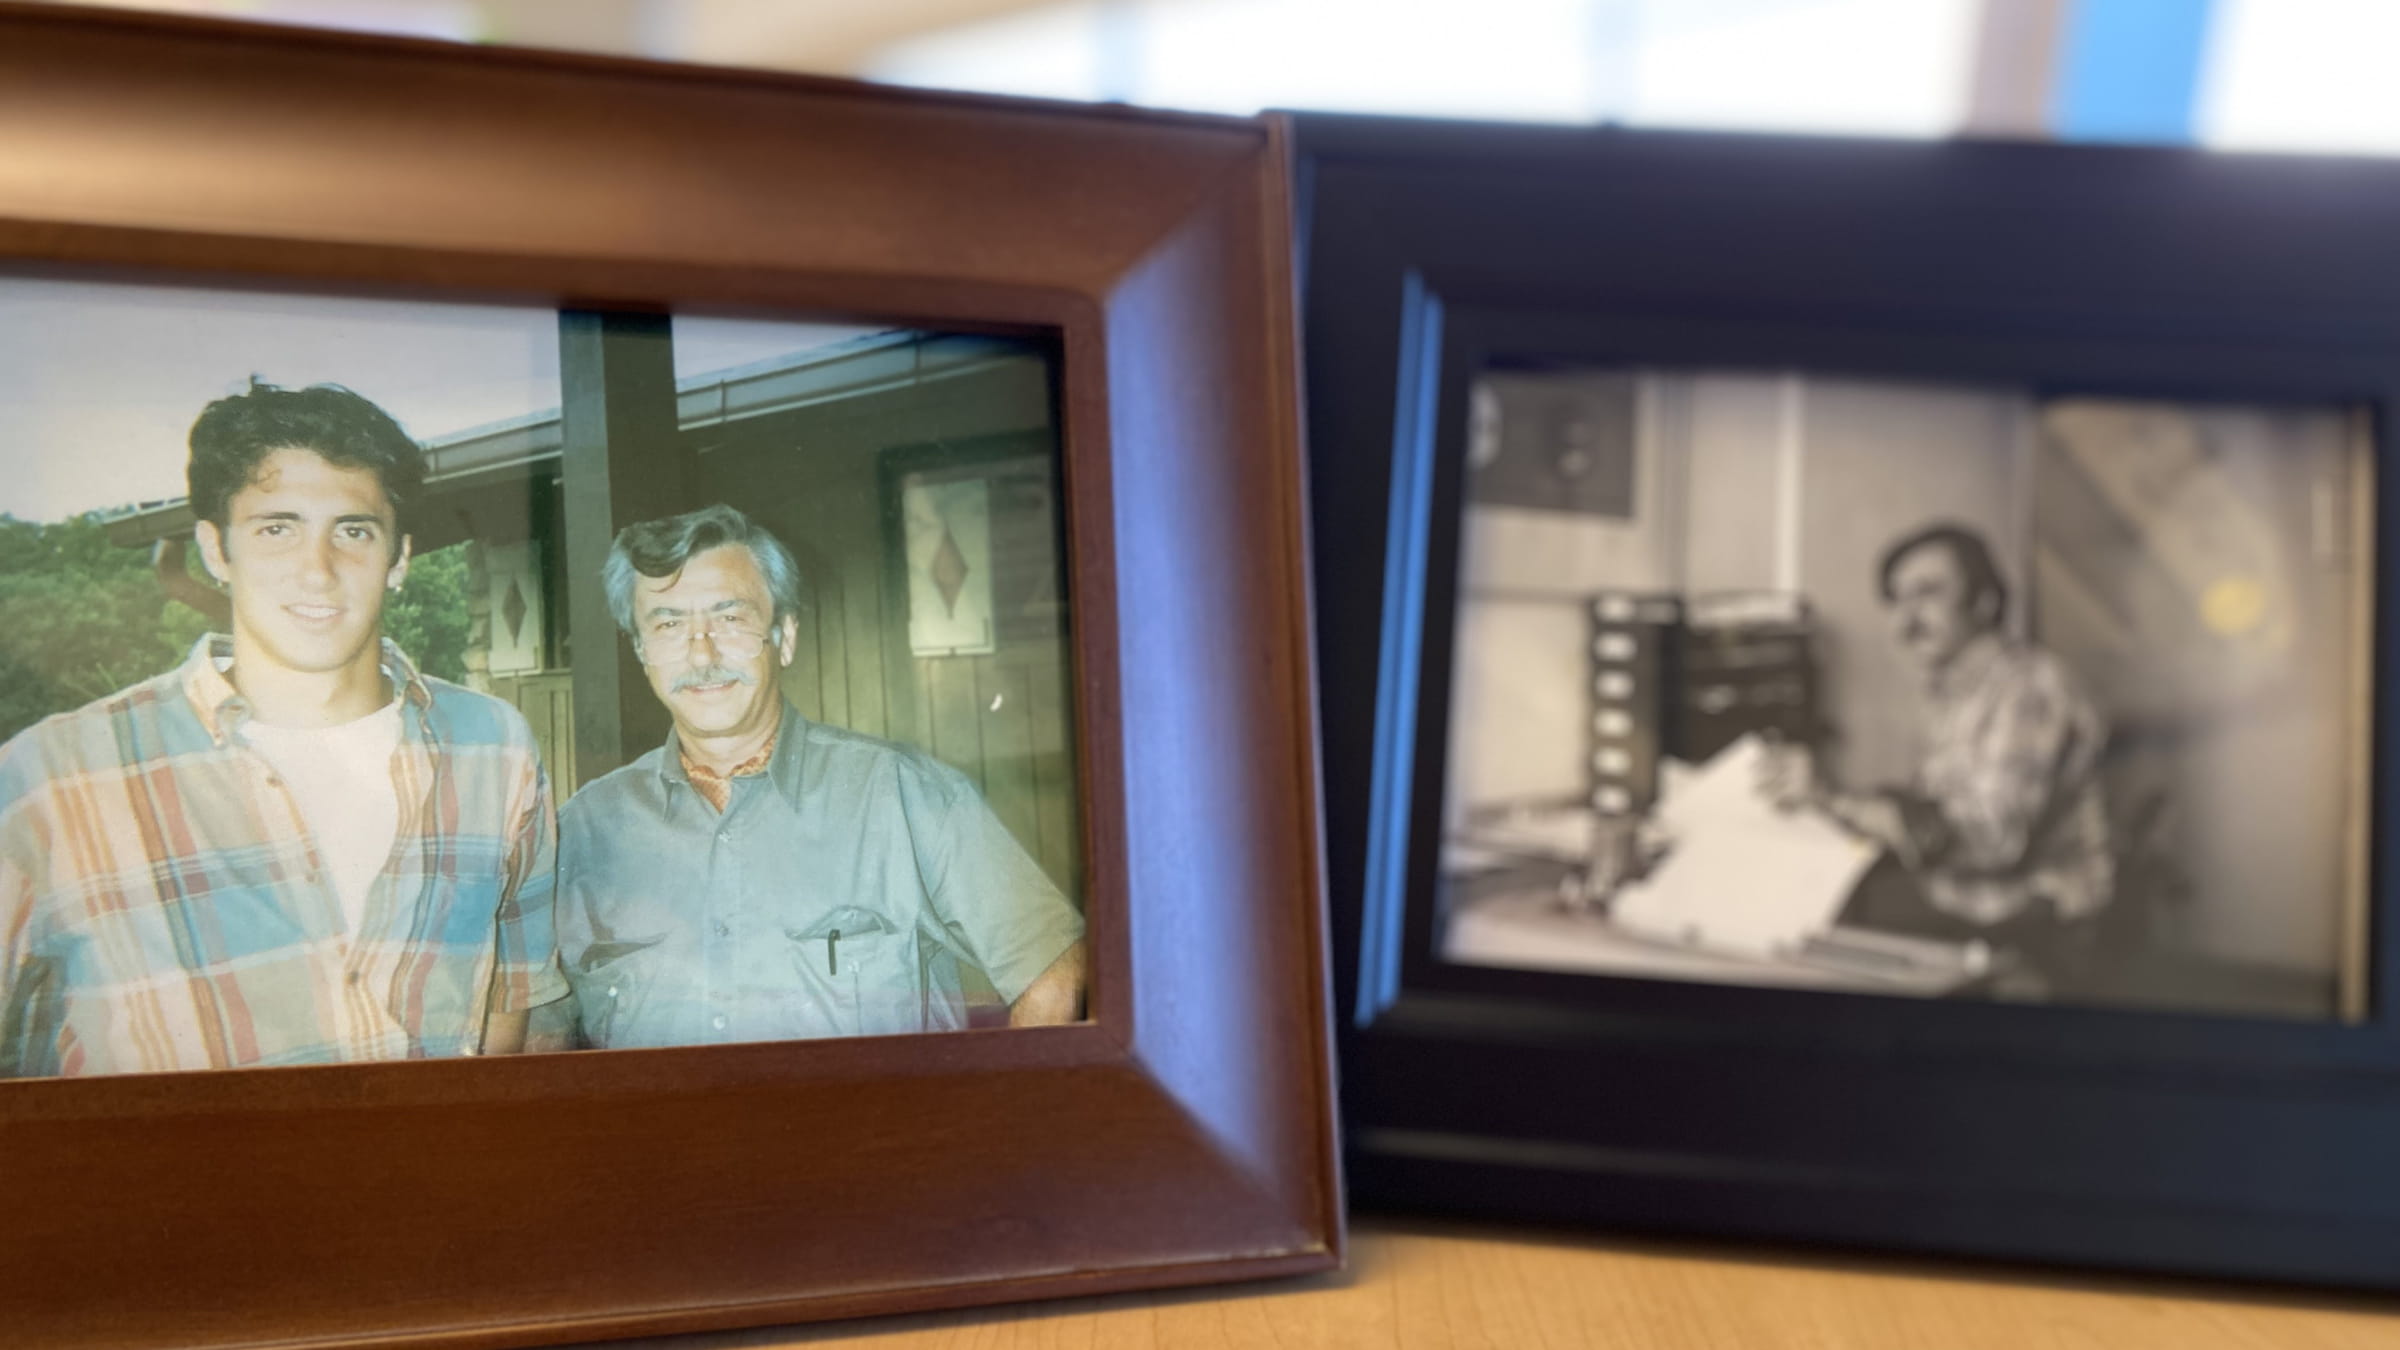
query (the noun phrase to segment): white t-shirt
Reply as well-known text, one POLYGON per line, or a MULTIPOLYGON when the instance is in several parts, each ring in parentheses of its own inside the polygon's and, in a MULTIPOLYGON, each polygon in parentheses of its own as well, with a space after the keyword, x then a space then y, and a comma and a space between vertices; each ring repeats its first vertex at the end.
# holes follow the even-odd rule
POLYGON ((314 838, 335 885, 349 933, 360 932, 368 893, 387 862, 396 838, 399 812, 391 765, 402 730, 400 701, 396 698, 379 711, 339 726, 305 729, 281 728, 248 721, 241 730, 244 741, 268 760, 282 778, 314 838))

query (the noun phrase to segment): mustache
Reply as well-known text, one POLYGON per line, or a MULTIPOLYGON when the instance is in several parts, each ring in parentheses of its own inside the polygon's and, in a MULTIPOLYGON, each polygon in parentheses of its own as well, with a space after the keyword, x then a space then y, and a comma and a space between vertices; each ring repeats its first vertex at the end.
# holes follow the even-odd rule
POLYGON ((671 682, 669 693, 682 692, 695 686, 728 683, 752 684, 756 681, 750 673, 734 667, 719 664, 684 671, 671 682))

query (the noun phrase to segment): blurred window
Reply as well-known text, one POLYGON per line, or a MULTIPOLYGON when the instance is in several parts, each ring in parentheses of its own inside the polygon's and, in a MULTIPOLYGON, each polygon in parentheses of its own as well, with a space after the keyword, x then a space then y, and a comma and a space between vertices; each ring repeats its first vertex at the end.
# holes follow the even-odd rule
POLYGON ((2201 144, 2230 149, 2289 150, 2400 154, 2400 81, 2391 76, 2392 55, 2400 50, 2400 4, 2390 0, 2218 0, 2219 9, 2197 107, 2196 127, 2201 144))
POLYGON ((1931 136, 1954 130, 1963 104, 1979 0, 1483 0, 1471 5, 1448 0, 1115 0, 1064 5, 950 30, 890 47, 864 74, 902 84, 1110 99, 1167 107, 1244 114, 1270 107, 1425 115, 1931 136))

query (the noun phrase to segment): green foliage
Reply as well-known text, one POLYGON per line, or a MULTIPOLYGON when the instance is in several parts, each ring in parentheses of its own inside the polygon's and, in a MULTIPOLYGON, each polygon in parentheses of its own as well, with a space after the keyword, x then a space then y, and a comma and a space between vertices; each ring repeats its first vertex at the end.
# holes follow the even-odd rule
POLYGON ((148 550, 114 545, 94 516, 84 516, 45 526, 0 515, 0 738, 8 737, 50 713, 68 710, 175 666, 207 626, 200 614, 168 600, 149 568, 148 550))
MULTIPOLYGON (((52 524, 36 524, 0 514, 0 741, 52 713, 69 710, 176 666, 209 625, 200 614, 166 596, 149 566, 149 550, 113 544, 96 518, 88 515, 52 524)), ((455 681, 464 678, 467 641, 467 570, 464 547, 454 547, 413 559, 406 584, 385 609, 385 631, 427 673, 455 681)))
POLYGON ((457 545, 412 558, 403 588, 385 606, 382 630, 418 667, 422 673, 454 682, 463 682, 468 641, 468 571, 465 545, 457 545))

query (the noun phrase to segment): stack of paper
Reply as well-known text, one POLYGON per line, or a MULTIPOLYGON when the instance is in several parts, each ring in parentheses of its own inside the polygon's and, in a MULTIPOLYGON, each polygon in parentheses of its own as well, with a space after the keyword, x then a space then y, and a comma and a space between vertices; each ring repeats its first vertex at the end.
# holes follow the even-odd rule
POLYGON ((1643 878, 1618 889, 1610 915, 1622 927, 1652 937, 1703 948, 1767 957, 1791 954, 1829 927, 1878 850, 1814 811, 1780 809, 1759 789, 1766 747, 1753 735, 1740 738, 1698 769, 1666 778, 1655 817, 1672 841, 1670 852, 1643 878))

